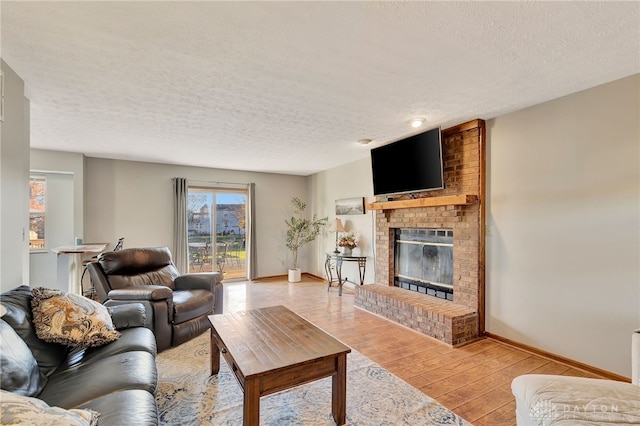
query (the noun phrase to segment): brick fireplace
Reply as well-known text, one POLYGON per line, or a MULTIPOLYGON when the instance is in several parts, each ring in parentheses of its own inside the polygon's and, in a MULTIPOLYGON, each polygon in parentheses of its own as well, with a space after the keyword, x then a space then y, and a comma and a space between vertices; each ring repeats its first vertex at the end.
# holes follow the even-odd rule
POLYGON ((484 330, 484 142, 485 134, 483 120, 476 120, 442 131, 442 139, 445 189, 407 195, 388 201, 380 201, 369 204, 369 208, 376 210, 376 259, 375 268, 377 285, 357 288, 355 304, 453 345, 460 345, 477 338, 484 330), (398 229, 450 230, 453 237, 453 248, 452 295, 444 300, 394 286, 395 238, 398 229), (387 306, 387 312, 380 306, 387 306))

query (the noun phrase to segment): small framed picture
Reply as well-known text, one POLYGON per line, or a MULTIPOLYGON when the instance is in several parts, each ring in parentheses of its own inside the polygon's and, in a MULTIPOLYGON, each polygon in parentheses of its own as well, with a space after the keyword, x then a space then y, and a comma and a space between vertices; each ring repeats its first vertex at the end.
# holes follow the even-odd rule
POLYGON ((357 198, 352 198, 336 200, 335 205, 336 215, 356 215, 365 213, 364 197, 355 197, 357 198))

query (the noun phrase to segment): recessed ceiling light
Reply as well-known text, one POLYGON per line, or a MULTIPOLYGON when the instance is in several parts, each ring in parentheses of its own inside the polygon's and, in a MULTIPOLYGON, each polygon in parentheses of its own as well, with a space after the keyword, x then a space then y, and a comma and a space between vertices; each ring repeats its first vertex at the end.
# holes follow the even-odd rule
POLYGON ((361 145, 367 145, 372 142, 372 139, 368 139, 364 138, 366 139, 361 139, 357 142, 361 145))
POLYGON ((410 123, 413 128, 417 128, 422 126, 426 120, 424 120, 426 119, 421 117, 418 117, 411 119, 410 123))

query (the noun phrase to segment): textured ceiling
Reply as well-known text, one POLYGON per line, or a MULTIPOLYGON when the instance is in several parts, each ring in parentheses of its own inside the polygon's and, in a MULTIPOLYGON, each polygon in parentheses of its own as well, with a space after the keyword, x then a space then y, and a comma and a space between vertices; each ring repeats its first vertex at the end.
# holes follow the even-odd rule
POLYGON ((31 147, 76 152, 89 156, 209 167, 306 175, 369 156, 370 148, 410 134, 409 118, 424 115, 427 128, 451 126, 475 118, 489 118, 640 72, 640 2, 178 2, 1 2, 1 57, 24 79, 31 106, 31 147), (364 137, 375 140, 365 148, 356 142, 364 137))

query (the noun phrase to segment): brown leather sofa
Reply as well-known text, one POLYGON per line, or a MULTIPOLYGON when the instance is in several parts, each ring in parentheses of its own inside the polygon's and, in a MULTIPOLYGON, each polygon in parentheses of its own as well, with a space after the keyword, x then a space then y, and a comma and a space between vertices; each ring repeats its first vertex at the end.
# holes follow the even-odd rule
MULTIPOLYGON (((33 319, 32 306, 32 287, 22 286, 0 294, 0 300, 6 312, 0 319, 0 356, 2 363, 0 370, 0 388, 5 391, 40 399, 49 405, 66 409, 91 409, 99 412, 98 425, 115 425, 157 426, 159 421, 156 394, 158 379, 156 363, 156 343, 152 332, 144 327, 145 310, 140 303, 122 305, 108 308, 114 325, 121 335, 116 341, 98 347, 82 348, 44 341, 38 338, 33 319)), ((49 420, 46 424, 68 424, 61 418, 49 420)), ((4 410, 0 397, 0 414, 4 410)), ((28 424, 24 419, 20 424, 28 424)))
POLYGON ((223 299, 222 276, 218 272, 185 274, 181 276, 173 263, 170 251, 165 246, 155 248, 134 248, 102 253, 95 262, 87 266, 98 300, 106 306, 111 306, 136 302, 141 303, 145 306, 147 313, 145 326, 154 331, 156 338, 158 351, 179 345, 201 334, 212 326, 206 316, 216 313, 223 313, 223 299))

